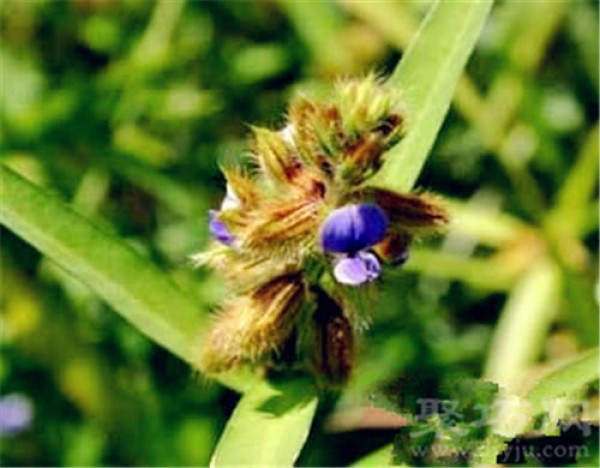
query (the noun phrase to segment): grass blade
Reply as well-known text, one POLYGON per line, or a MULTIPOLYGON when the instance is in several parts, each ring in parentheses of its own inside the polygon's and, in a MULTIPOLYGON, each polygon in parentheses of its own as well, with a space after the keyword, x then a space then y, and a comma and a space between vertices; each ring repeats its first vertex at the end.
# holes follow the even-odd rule
POLYGON ((529 368, 539 357, 541 345, 555 317, 559 303, 560 275, 557 267, 553 262, 544 259, 532 266, 529 271, 522 276, 513 288, 501 314, 493 336, 485 367, 484 378, 498 384, 511 394, 515 392, 529 368))
POLYGON ((527 396, 527 398, 534 408, 536 415, 543 410, 545 402, 564 396, 570 396, 585 385, 598 379, 600 375, 600 351, 597 347, 585 352, 541 378, 527 396))
POLYGON ((84 218, 55 196, 50 195, 7 168, 0 166, 0 223, 43 253, 92 289, 137 328, 149 337, 181 358, 190 361, 191 346, 199 330, 201 314, 193 303, 162 273, 116 237, 100 229, 84 218))
POLYGON ((415 182, 439 131, 453 97, 457 82, 472 51, 492 5, 493 0, 468 1, 437 2, 431 9, 419 31, 390 80, 403 91, 407 109, 408 130, 404 139, 386 155, 386 163, 373 183, 401 191, 410 190, 415 182))
POLYGON ((211 466, 217 467, 226 466, 293 466, 306 440, 317 405, 317 394, 315 386, 310 379, 299 377, 272 381, 262 381, 244 395, 229 421, 221 438, 211 461, 211 466))

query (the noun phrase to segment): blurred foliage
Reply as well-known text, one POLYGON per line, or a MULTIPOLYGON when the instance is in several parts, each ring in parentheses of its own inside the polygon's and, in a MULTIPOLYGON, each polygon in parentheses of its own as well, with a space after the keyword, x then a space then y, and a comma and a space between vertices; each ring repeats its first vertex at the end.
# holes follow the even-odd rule
MULTIPOLYGON (((457 90, 454 104, 418 185, 449 196, 456 223, 446 236, 430 245, 416 245, 410 262, 400 271, 386 271, 381 298, 374 309, 373 324, 361 344, 358 370, 348 389, 322 403, 300 465, 344 465, 392 440, 395 432, 379 420, 367 427, 344 414, 362 414, 375 394, 387 393, 406 412, 417 414, 419 398, 452 398, 461 379, 484 376, 513 392, 524 394, 528 383, 554 363, 598 344, 598 316, 594 293, 598 255, 598 5, 594 1, 498 2, 457 90)), ((207 240, 206 213, 224 194, 218 164, 243 156, 247 124, 280 125, 288 97, 299 88, 327 86, 335 76, 357 74, 373 69, 390 73, 421 20, 428 2, 238 2, 110 0, 35 1, 4 0, 0 14, 1 33, 0 138, 2 163, 75 204, 78 210, 119 235, 171 274, 180 286, 197 299, 199 314, 206 314, 224 293, 217 277, 190 268, 186 256, 203 248, 207 240)), ((6 230, 2 230, 1 394, 18 392, 31 398, 35 413, 31 429, 2 441, 1 463, 7 465, 206 465, 237 398, 235 394, 195 375, 188 366, 144 338, 79 283, 6 230)), ((588 418, 597 419, 598 399, 591 394, 588 418)))

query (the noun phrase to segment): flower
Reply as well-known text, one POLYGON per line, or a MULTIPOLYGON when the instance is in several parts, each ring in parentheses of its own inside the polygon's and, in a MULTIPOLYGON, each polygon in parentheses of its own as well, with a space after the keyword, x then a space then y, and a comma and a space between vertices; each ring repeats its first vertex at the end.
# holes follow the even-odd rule
POLYGON ((248 157, 244 164, 222 168, 228 191, 219 209, 209 211, 209 229, 214 240, 208 250, 192 257, 196 265, 206 265, 221 273, 228 286, 228 297, 218 309, 215 321, 203 337, 203 350, 196 363, 205 373, 214 374, 249 365, 275 371, 287 367, 308 370, 329 384, 338 385, 350 378, 354 351, 354 335, 363 325, 373 288, 359 288, 378 279, 382 271, 382 264, 399 265, 407 260, 410 240, 438 230, 448 222, 447 214, 434 197, 426 193, 398 193, 366 183, 382 166, 385 154, 405 135, 405 115, 400 91, 371 74, 362 79, 340 81, 329 98, 320 99, 304 94, 293 99, 288 109, 286 123, 277 130, 252 126, 248 157), (342 286, 327 292, 322 288, 332 280, 342 286))
POLYGON ((219 217, 220 211, 230 210, 240 208, 241 204, 240 200, 233 190, 230 184, 227 184, 226 195, 223 200, 219 211, 215 210, 209 210, 209 231, 214 239, 226 245, 231 245, 235 242, 235 237, 224 222, 219 217))
POLYGON ((331 212, 325 221, 321 229, 321 243, 325 252, 353 254, 378 243, 384 238, 388 225, 388 220, 386 214, 378 205, 369 203, 347 205, 331 212))
POLYGON ((0 398, 0 436, 11 436, 22 432, 29 428, 33 417, 33 409, 30 400, 25 396, 18 394, 10 394, 0 398))
POLYGON ((327 217, 321 229, 321 243, 324 251, 343 255, 334 261, 333 275, 339 283, 352 286, 358 286, 374 280, 379 276, 381 268, 378 258, 367 249, 379 243, 384 239, 388 226, 388 219, 386 214, 378 205, 369 203, 352 204, 336 209, 327 217))
POLYGON ((379 276, 381 268, 379 261, 373 253, 369 252, 359 252, 354 256, 344 257, 337 260, 334 265, 333 274, 337 281, 343 284, 354 286, 358 286, 374 280, 379 276))
POLYGON ((209 230, 213 238, 218 241, 226 245, 231 245, 235 241, 235 237, 229 230, 226 224, 218 218, 219 211, 215 210, 209 210, 209 230))

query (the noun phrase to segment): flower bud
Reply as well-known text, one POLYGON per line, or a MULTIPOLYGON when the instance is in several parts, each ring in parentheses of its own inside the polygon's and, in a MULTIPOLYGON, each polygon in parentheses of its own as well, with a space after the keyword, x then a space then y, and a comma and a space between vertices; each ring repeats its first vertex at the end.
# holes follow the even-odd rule
POLYGON ((319 219, 318 215, 321 208, 321 199, 299 197, 295 199, 277 201, 263 205, 261 208, 248 213, 247 225, 241 234, 242 247, 246 248, 255 249, 265 253, 278 254, 277 249, 282 248, 289 254, 289 248, 294 246, 297 250, 296 254, 303 254, 302 246, 307 244, 314 236, 313 232, 317 229, 319 219))
POLYGON ((317 307, 314 317, 314 323, 316 328, 315 341, 315 362, 318 372, 326 378, 330 384, 342 384, 348 379, 352 370, 354 349, 354 337, 351 324, 336 301, 322 290, 317 290, 317 307))
POLYGON ((295 318, 305 299, 305 287, 300 273, 288 273, 275 278, 257 288, 246 295, 235 298, 223 307, 206 340, 201 366, 209 374, 229 369, 243 362, 251 363, 266 358, 273 352, 278 352, 283 346, 294 326, 295 318))
MULTIPOLYGON (((238 168, 227 167, 222 169, 224 176, 227 181, 227 188, 228 196, 230 192, 232 196, 231 198, 235 197, 236 203, 230 203, 220 207, 222 210, 237 209, 247 209, 255 207, 260 197, 259 191, 254 180, 238 168)), ((224 201, 228 199, 227 195, 224 201)))
POLYGON ((273 131, 264 128, 254 127, 253 130, 255 138, 254 143, 254 154, 265 175, 274 183, 289 187, 302 170, 299 160, 294 155, 289 144, 285 139, 281 132, 273 131))

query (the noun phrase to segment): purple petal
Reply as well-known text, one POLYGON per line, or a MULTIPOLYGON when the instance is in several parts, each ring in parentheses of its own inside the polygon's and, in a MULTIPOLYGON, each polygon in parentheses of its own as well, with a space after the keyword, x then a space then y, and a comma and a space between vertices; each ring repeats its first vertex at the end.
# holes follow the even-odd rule
POLYGON ((27 429, 30 425, 33 418, 33 408, 29 399, 22 395, 16 394, 12 394, 4 397, 0 398, 0 435, 15 435, 27 429))
POLYGON ((384 238, 388 225, 388 219, 382 208, 375 204, 352 204, 337 209, 330 213, 322 226, 320 235, 323 248, 327 252, 352 254, 378 243, 384 238))
POLYGON ((218 211, 214 210, 209 210, 209 230, 213 238, 218 241, 226 245, 230 245, 234 242, 235 238, 233 234, 229 230, 225 223, 218 218, 218 211))
POLYGON ((381 269, 379 262, 376 256, 369 252, 359 252, 356 256, 343 258, 337 261, 334 267, 333 273, 336 280, 340 283, 352 286, 358 286, 366 282, 374 281, 379 276, 381 269))

